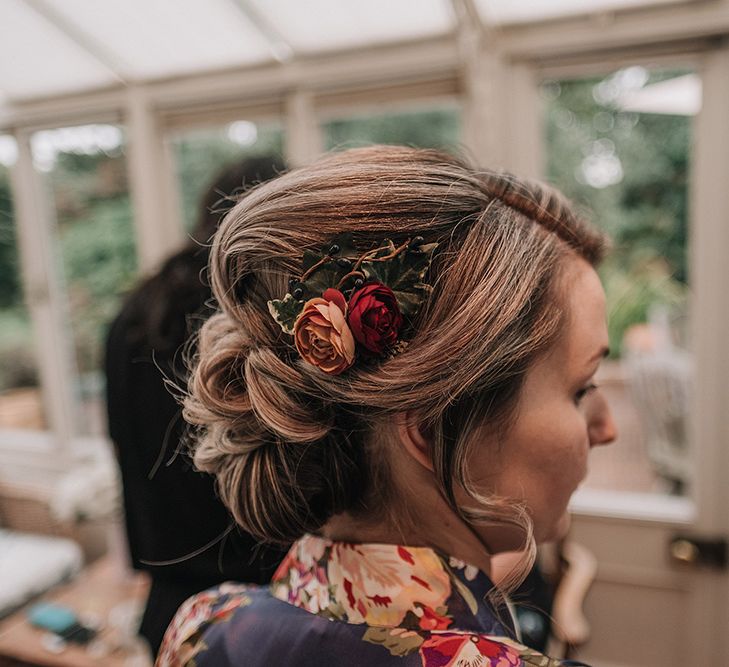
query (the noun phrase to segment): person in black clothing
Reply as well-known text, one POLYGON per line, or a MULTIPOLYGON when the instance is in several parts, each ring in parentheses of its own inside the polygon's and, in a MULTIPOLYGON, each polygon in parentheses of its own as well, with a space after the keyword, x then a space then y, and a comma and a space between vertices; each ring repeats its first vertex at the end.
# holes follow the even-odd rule
POLYGON ((286 552, 260 546, 252 537, 238 530, 226 508, 216 495, 213 477, 195 471, 183 445, 186 425, 168 381, 184 387, 186 373, 183 352, 189 337, 215 309, 206 277, 208 242, 223 214, 228 211, 243 188, 272 178, 285 168, 274 157, 248 159, 223 172, 204 197, 197 227, 188 246, 170 258, 156 274, 142 282, 130 295, 108 331, 105 362, 109 434, 115 445, 122 476, 126 527, 133 568, 150 571, 152 583, 140 631, 156 655, 166 628, 180 604, 188 597, 228 579, 265 584, 286 552))

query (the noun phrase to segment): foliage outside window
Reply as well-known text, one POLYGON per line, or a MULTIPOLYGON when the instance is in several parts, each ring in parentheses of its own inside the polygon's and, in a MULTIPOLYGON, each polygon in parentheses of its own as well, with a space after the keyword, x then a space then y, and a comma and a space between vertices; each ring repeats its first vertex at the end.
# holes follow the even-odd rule
MULTIPOLYGON (((611 360, 604 363, 596 380, 612 409, 619 437, 613 446, 593 451, 586 488, 685 495, 689 490, 692 451, 687 436, 693 361, 687 349, 686 314, 689 295, 687 272, 688 189, 692 124, 691 105, 677 105, 678 93, 664 94, 666 83, 685 93, 676 83, 697 79, 684 70, 656 71, 631 66, 604 77, 546 82, 542 88, 546 109, 547 177, 586 211, 586 215, 606 231, 614 245, 600 271, 607 298, 611 360)), ((694 112, 701 103, 695 98, 694 112)))
POLYGON ((277 123, 255 123, 245 120, 239 120, 222 127, 204 128, 176 132, 170 136, 179 187, 182 214, 186 231, 191 231, 196 223, 201 199, 210 185, 221 171, 236 161, 248 157, 263 155, 283 156, 284 149, 283 144, 284 140, 282 128, 277 123))
POLYGON ((36 167, 45 174, 56 222, 55 251, 65 291, 78 375, 74 389, 81 412, 80 432, 87 435, 105 433, 103 401, 103 346, 108 325, 120 308, 123 296, 135 282, 137 267, 133 223, 121 129, 111 126, 84 126, 43 131, 34 135, 32 145, 36 167))
POLYGON ((692 120, 690 116, 626 111, 620 107, 625 94, 687 73, 683 71, 651 71, 632 66, 606 77, 546 82, 541 90, 546 103, 547 175, 562 191, 589 211, 588 215, 609 234, 614 246, 601 272, 608 299, 611 352, 620 355, 625 332, 648 319, 652 308, 663 307, 678 316, 685 311, 687 295, 687 251, 688 181, 692 120))
MULTIPOLYGON (((22 428, 41 429, 45 427, 33 341, 33 333, 28 311, 25 304, 20 277, 19 255, 10 186, 9 166, 0 162, 0 428, 22 428)), ((0 137, 4 149, 0 157, 7 157, 7 163, 11 162, 10 148, 15 146, 11 137, 0 137)))

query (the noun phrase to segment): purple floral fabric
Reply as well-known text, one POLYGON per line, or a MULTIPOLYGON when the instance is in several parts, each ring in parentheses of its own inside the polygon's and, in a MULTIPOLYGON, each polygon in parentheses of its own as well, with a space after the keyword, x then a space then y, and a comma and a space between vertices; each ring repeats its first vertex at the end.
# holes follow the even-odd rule
POLYGON ((428 667, 558 667, 563 664, 517 643, 508 609, 495 609, 485 598, 493 586, 487 576, 474 567, 426 548, 381 544, 357 544, 329 541, 309 534, 295 543, 267 588, 228 583, 189 599, 180 609, 167 632, 156 663, 158 667, 218 667, 280 665, 312 666, 345 664, 349 667, 388 665, 428 667))

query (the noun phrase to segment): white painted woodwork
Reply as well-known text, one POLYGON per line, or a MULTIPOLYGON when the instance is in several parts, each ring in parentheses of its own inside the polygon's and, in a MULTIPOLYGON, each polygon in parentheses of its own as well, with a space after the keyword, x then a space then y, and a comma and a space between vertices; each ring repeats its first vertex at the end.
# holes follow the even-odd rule
POLYGON ((627 11, 604 12, 575 18, 571 17, 542 23, 534 23, 504 27, 501 32, 503 48, 512 58, 545 61, 552 58, 612 51, 639 46, 652 47, 664 44, 680 45, 680 42, 694 40, 726 34, 729 30, 729 0, 708 0, 696 2, 687 2, 679 6, 649 7, 627 11))
MULTIPOLYGON (((729 354, 726 349, 729 338, 729 301, 725 290, 729 280, 729 265, 726 254, 729 243, 729 82, 729 47, 726 43, 708 54, 700 71, 703 87, 703 107, 697 118, 692 183, 690 279, 694 295, 691 315, 692 335, 697 372, 693 404, 692 441, 695 445, 697 521, 695 528, 707 534, 729 535, 729 485, 726 480, 729 469, 729 421, 726 414, 729 401, 729 354)), ((693 631, 705 633, 707 643, 715 646, 714 664, 729 664, 729 591, 729 574, 706 575, 700 582, 692 612, 693 631), (714 628, 716 632, 709 638, 709 631, 714 628), (713 598, 713 609, 708 604, 713 598)), ((713 664, 709 661, 702 662, 699 651, 697 664, 713 664)), ((708 650, 703 654, 710 657, 708 650)))
POLYGON ((307 91, 295 90, 286 97, 286 121, 285 148, 287 164, 291 167, 297 167, 312 162, 322 151, 322 140, 319 122, 315 110, 312 94, 307 91))
POLYGON ((166 257, 181 246, 184 241, 184 233, 173 194, 171 165, 157 116, 144 92, 136 88, 129 88, 126 124, 128 133, 127 160, 139 265, 142 274, 150 272, 166 257))
POLYGON ((24 294, 33 329, 33 335, 46 419, 54 435, 60 454, 67 452, 76 430, 76 406, 72 395, 75 373, 62 279, 52 248, 54 233, 47 192, 39 174, 34 168, 29 133, 19 130, 15 135, 18 148, 17 160, 11 172, 17 241, 21 260, 21 276, 24 294))
POLYGON ((513 173, 533 178, 542 178, 544 159, 542 99, 539 94, 537 74, 532 66, 522 63, 512 63, 508 68, 508 74, 505 78, 503 90, 506 100, 504 119, 506 143, 503 155, 503 166, 513 173))

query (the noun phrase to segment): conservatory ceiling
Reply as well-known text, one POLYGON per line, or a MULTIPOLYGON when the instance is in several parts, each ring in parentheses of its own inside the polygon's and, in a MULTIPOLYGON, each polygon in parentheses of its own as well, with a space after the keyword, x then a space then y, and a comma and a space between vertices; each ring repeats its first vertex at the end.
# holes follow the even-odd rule
POLYGON ((405 42, 456 34, 459 13, 485 25, 499 26, 656 5, 685 4, 688 0, 397 0, 155 0, 2 0, 0 7, 0 107, 15 102, 212 71, 254 66, 268 62, 286 62, 309 56, 378 45, 405 42))

